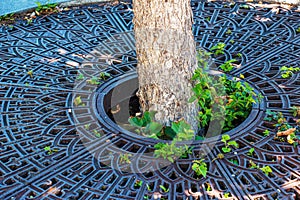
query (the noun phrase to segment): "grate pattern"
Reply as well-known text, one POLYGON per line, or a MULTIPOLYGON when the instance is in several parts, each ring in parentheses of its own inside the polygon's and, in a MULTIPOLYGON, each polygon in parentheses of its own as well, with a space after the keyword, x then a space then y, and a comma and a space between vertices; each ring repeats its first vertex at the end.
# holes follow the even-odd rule
POLYGON ((164 166, 164 161, 151 157, 152 146, 107 127, 96 110, 95 99, 105 91, 105 87, 111 85, 121 78, 134 76, 136 63, 135 58, 131 3, 122 3, 117 5, 103 4, 83 7, 76 9, 38 18, 31 24, 19 22, 12 27, 0 27, 0 195, 1 199, 139 199, 160 197, 167 199, 225 199, 225 193, 230 193, 233 199, 300 199, 300 162, 299 147, 294 147, 286 143, 273 140, 273 134, 267 137, 263 136, 263 130, 273 128, 263 120, 266 109, 282 111, 291 121, 292 117, 288 109, 292 106, 300 106, 299 74, 294 74, 290 79, 282 79, 279 70, 282 65, 299 67, 300 47, 300 34, 296 31, 299 25, 300 13, 294 9, 288 10, 280 7, 266 8, 251 5, 192 1, 195 19, 194 34, 198 46, 208 49, 219 42, 226 42, 225 55, 214 60, 218 64, 233 58, 238 59, 241 67, 232 72, 235 77, 244 74, 245 80, 265 97, 264 101, 255 108, 245 127, 232 131, 231 136, 241 145, 234 153, 228 154, 221 160, 213 160, 221 151, 222 145, 219 141, 211 151, 210 142, 196 143, 192 155, 173 164, 164 166), (205 159, 210 169, 206 178, 195 179, 191 166, 191 161, 205 153, 205 159), (111 77, 101 83, 102 90, 86 82, 94 76, 98 76, 103 71, 110 73, 111 77), (258 170, 248 168, 250 159, 261 166, 270 166, 273 170, 272 175, 268 176, 258 170), (126 152, 133 154, 133 161, 129 164, 122 164, 119 157, 126 152), (80 96, 84 105, 75 107, 74 99, 80 96), (252 147, 256 149, 253 157, 248 156, 247 152, 252 147), (49 154, 44 148, 48 146, 55 152, 49 154), (169 188, 169 192, 164 192, 159 185, 169 188), (77 79, 80 72, 85 76, 81 80, 77 79), (139 187, 135 183, 140 180, 144 182, 139 187), (236 159, 239 164, 232 164, 231 159, 236 159), (242 57, 236 57, 237 53, 241 53, 242 57), (140 153, 149 153, 141 157, 140 153))

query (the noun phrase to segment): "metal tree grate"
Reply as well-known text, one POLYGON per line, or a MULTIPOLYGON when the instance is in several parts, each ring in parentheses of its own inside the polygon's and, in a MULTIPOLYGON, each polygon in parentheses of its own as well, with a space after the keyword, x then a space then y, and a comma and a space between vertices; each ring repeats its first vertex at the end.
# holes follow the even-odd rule
POLYGON ((245 80, 265 97, 263 103, 256 108, 251 119, 246 122, 243 127, 230 134, 241 146, 233 153, 226 154, 224 159, 214 160, 221 151, 222 143, 217 142, 211 152, 209 143, 196 143, 192 155, 173 164, 164 166, 164 161, 140 154, 153 151, 153 147, 140 140, 119 132, 115 132, 109 127, 104 126, 96 109, 95 100, 102 90, 87 81, 105 71, 112 75, 106 80, 100 81, 103 88, 134 73, 136 65, 132 18, 132 6, 129 2, 116 5, 106 4, 87 6, 35 19, 33 23, 19 22, 11 27, 1 27, 0 36, 0 151, 0 199, 139 199, 160 197, 167 199, 226 199, 226 192, 234 199, 300 199, 300 163, 299 148, 273 139, 274 134, 264 137, 263 130, 274 128, 263 120, 266 109, 283 112, 291 121, 290 107, 300 105, 299 74, 294 74, 290 79, 282 79, 279 70, 281 66, 299 66, 300 46, 300 35, 297 31, 299 25, 300 13, 294 9, 289 10, 281 7, 262 7, 253 5, 192 1, 194 13, 194 35, 198 46, 208 49, 220 42, 226 43, 225 53, 223 57, 214 61, 218 64, 236 57, 240 53, 239 59, 240 67, 232 72, 233 77, 244 73, 245 80), (204 153, 209 167, 206 178, 195 179, 191 167, 193 159, 204 153), (260 166, 270 166, 274 172, 267 177, 262 171, 248 168, 250 159, 260 166), (121 163, 120 158, 127 151, 135 158, 128 164, 121 163), (74 106, 74 99, 80 96, 82 102, 80 106, 74 106), (253 158, 247 155, 248 150, 253 147, 255 151, 253 158), (160 185, 169 188, 169 192, 164 192, 160 185), (236 160, 237 164, 231 163, 232 159, 236 160), (84 74, 81 79, 79 73, 84 74))

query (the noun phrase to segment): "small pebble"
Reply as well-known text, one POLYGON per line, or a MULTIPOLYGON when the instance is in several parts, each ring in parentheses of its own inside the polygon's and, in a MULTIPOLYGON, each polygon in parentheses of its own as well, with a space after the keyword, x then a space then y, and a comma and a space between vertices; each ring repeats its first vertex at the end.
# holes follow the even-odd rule
POLYGON ((57 6, 55 7, 60 13, 63 9, 57 6))
POLYGON ((32 12, 30 16, 30 18, 31 18, 35 17, 36 13, 34 12, 32 12))

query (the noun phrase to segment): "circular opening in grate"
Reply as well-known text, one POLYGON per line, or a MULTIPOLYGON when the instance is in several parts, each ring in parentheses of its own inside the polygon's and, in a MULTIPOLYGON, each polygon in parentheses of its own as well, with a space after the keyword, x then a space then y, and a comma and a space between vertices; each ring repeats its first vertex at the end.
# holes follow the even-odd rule
MULTIPOLYGON (((138 79, 136 73, 131 73, 106 83, 99 88, 96 94, 96 106, 98 117, 101 123, 114 132, 118 132, 123 133, 134 138, 138 138, 142 140, 146 140, 153 141, 157 143, 157 140, 149 138, 144 137, 135 133, 135 128, 130 125, 128 121, 129 117, 134 115, 140 111, 139 106, 139 102, 138 98, 135 94, 138 88, 138 79)), ((258 104, 253 104, 252 109, 248 117, 240 124, 236 127, 225 133, 233 136, 242 133, 246 131, 250 128, 252 123, 256 121, 260 111, 260 107, 265 103, 261 102, 258 104)), ((205 141, 214 141, 218 139, 220 134, 216 135, 205 135, 205 141)), ((197 142, 202 142, 200 141, 194 141, 197 142)))

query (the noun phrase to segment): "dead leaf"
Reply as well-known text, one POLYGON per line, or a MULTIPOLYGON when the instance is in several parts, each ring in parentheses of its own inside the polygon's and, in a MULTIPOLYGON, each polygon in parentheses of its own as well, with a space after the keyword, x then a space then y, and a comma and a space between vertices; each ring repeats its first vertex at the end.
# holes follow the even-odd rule
POLYGON ((296 130, 296 128, 291 128, 285 131, 283 131, 277 132, 277 136, 279 137, 283 136, 287 136, 294 133, 296 130))

